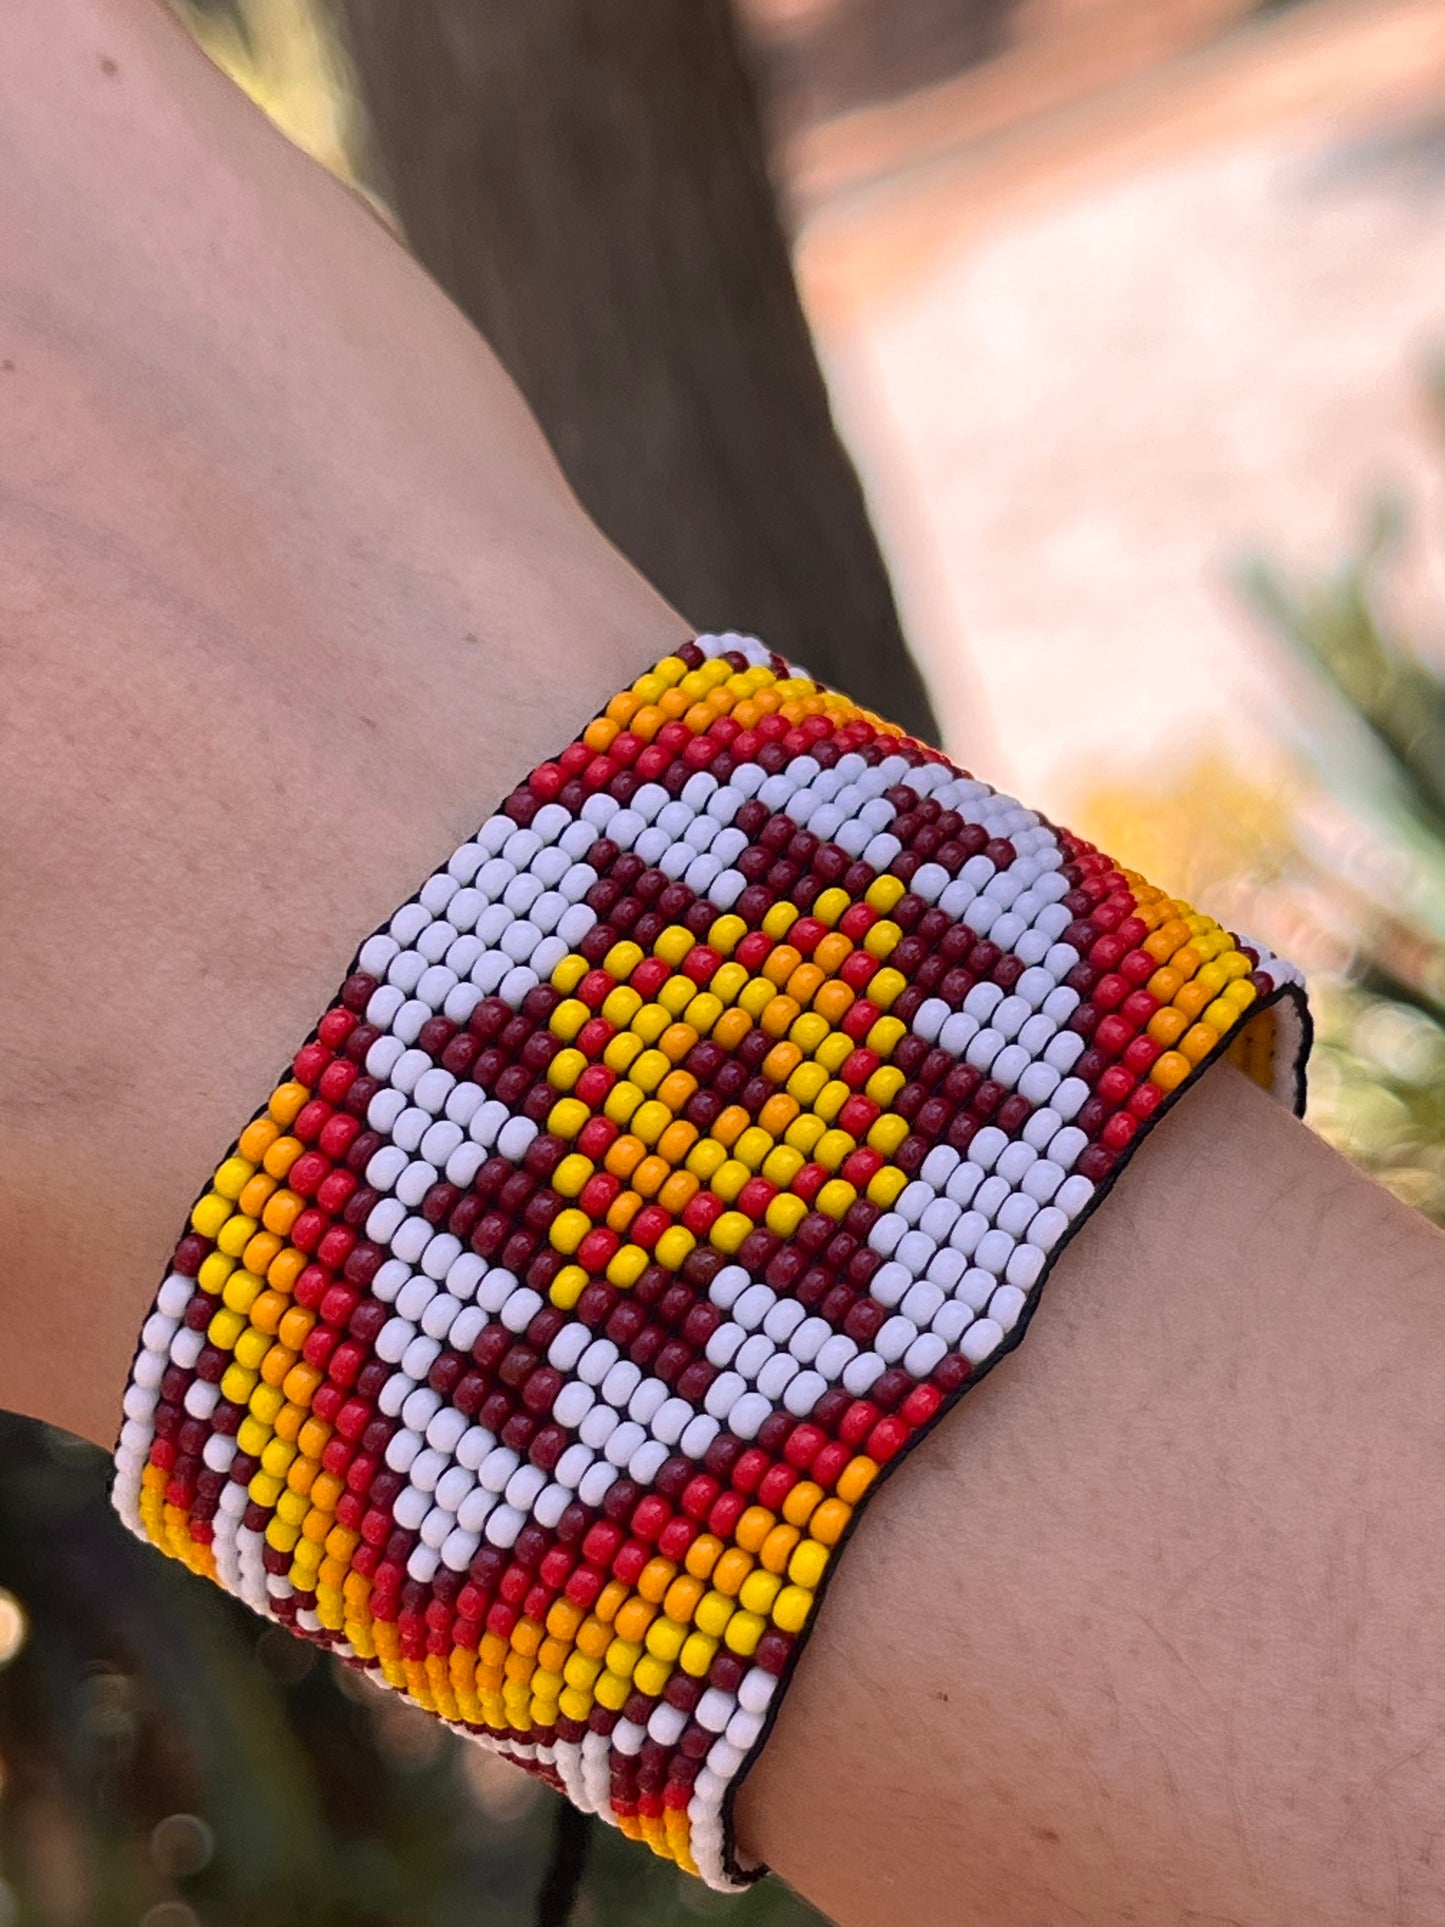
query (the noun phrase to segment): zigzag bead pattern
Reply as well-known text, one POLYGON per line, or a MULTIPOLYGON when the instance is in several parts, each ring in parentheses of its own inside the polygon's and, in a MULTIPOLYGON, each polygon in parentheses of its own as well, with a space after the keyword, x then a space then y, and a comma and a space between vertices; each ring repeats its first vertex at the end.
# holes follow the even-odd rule
POLYGON ((360 950, 337 997, 196 1202, 140 1339, 116 1454, 115 1504, 131 1529, 724 1890, 754 1878, 731 1840, 731 1796, 764 1740, 836 1555, 869 1491, 957 1398, 1020 1339, 1050 1266, 1158 1115, 1223 1054, 1298 1109, 1310 1026, 1298 973, 745 639, 727 634, 690 643, 637 679, 552 762, 540 767, 360 950))

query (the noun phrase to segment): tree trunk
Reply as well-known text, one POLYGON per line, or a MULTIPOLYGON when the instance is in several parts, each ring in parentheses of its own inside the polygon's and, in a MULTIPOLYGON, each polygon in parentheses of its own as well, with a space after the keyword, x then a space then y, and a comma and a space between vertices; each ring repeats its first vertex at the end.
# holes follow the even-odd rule
POLYGON ((904 644, 891 589, 854 469, 835 431, 767 169, 760 112, 729 0, 352 0, 335 0, 371 118, 376 164, 416 255, 489 339, 528 398, 585 508, 660 589, 699 628, 746 628, 915 732, 937 735, 924 687, 904 644))

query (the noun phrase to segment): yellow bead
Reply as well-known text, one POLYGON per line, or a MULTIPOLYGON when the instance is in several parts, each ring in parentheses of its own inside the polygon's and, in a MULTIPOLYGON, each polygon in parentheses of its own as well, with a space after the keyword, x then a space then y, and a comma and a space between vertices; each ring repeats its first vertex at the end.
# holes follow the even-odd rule
POLYGON ((835 886, 820 893, 811 910, 811 915, 816 919, 830 926, 835 925, 852 905, 846 890, 835 886))
POLYGON ((847 1133, 839 1129, 826 1130, 818 1141, 813 1154, 814 1160, 831 1170, 837 1170, 856 1147, 855 1140, 847 1133))
POLYGON ((237 1431, 237 1448, 250 1457, 259 1457, 265 1448, 270 1436, 269 1429, 253 1417, 249 1415, 240 1422, 237 1431))
POLYGON ((216 1237, 217 1247, 229 1255, 239 1257, 257 1229, 257 1221, 239 1213, 229 1218, 216 1237))
POLYGON ((552 1107, 548 1115, 547 1126, 548 1131, 566 1141, 572 1141, 577 1137, 588 1121, 590 1114, 588 1107, 579 1100, 572 1098, 563 1098, 552 1107))
POLYGON ((718 1172, 728 1163, 727 1149, 712 1138, 699 1139, 687 1156, 686 1163, 687 1169, 703 1183, 712 1185, 718 1172))
POLYGON ((826 1132, 826 1124, 814 1113, 805 1111, 788 1128, 786 1135, 786 1144, 800 1153, 806 1160, 826 1132))
POLYGON ((788 1585, 779 1592, 772 1606, 772 1619, 784 1632, 795 1633, 802 1630, 811 1612, 814 1597, 811 1591, 795 1585, 788 1585))
POLYGON ((654 1248, 654 1255, 658 1263, 671 1270, 679 1269, 696 1245, 696 1236, 682 1225, 674 1225, 664 1232, 654 1248))
POLYGON ((740 1605, 747 1611, 766 1615, 770 1610, 782 1586, 782 1580, 774 1573, 764 1570, 755 1570, 745 1580, 738 1595, 740 1605))
POLYGON ((608 1041, 603 1054, 603 1064, 618 1076, 626 1075, 635 1061, 643 1052, 645 1048, 642 1038, 633 1031, 624 1030, 608 1041))
MULTIPOLYGON (((815 1053, 815 1060, 832 1074, 837 1072, 847 1060, 854 1048, 853 1040, 844 1032, 836 1031, 831 1033, 815 1053)), ((835 1106, 842 1103, 850 1093, 845 1085, 843 1098, 835 1099, 835 1106)))
POLYGON ((681 1669, 691 1676, 701 1678, 706 1675, 717 1652, 718 1638, 696 1630, 686 1641, 679 1657, 681 1669))
POLYGON ((726 913, 716 918, 708 929, 707 943, 725 957, 729 957, 736 946, 747 933, 748 927, 744 919, 732 913, 726 913))
POLYGON ((697 942, 691 931, 678 923, 666 927, 659 935, 653 945, 653 953, 675 969, 681 965, 697 942))
POLYGON ((744 1240, 754 1228, 750 1219, 740 1212, 730 1211, 722 1214, 714 1224, 709 1234, 710 1242, 719 1250, 730 1255, 737 1252, 744 1240))
POLYGON ((593 1173, 595 1167, 590 1160, 578 1153, 571 1153, 560 1162, 552 1178, 552 1186, 563 1197, 576 1197, 593 1173))
POLYGON ((828 1069, 816 1061, 808 1061, 799 1065, 788 1081, 787 1090, 803 1107, 811 1107, 829 1083, 828 1069))
MULTIPOLYGON (((607 1280, 619 1289, 630 1290, 637 1284, 648 1265, 648 1254, 643 1247, 630 1243, 625 1243, 619 1247, 607 1264, 606 1271, 607 1280)), ((554 1286, 550 1295, 554 1304, 559 1303, 554 1286)), ((579 1288, 576 1296, 580 1297, 583 1286, 579 1288)), ((581 1275, 585 1281, 586 1274, 582 1271, 581 1275)))
POLYGON ((868 1032, 865 1040, 866 1046, 886 1058, 906 1034, 907 1028, 900 1019, 890 1016, 882 1016, 876 1020, 868 1032))
POLYGON ((876 1103, 885 1108, 891 1106, 901 1091, 906 1081, 904 1073, 894 1065, 882 1065, 872 1075, 864 1086, 865 1094, 876 1103))
POLYGON ((788 1576, 793 1583, 810 1591, 816 1591, 828 1563, 829 1556, 828 1549, 813 1538, 807 1538, 800 1543, 793 1554, 788 1567, 788 1576))
POLYGON ((214 1180, 214 1189, 223 1196, 234 1201, 239 1199, 242 1191, 255 1172, 255 1166, 249 1161, 237 1155, 226 1159, 217 1169, 214 1180))
POLYGON ((677 975, 666 981, 657 995, 657 1003, 673 1023, 682 1016, 695 997, 696 987, 693 981, 685 975, 677 975))
POLYGON ((735 1608, 733 1598, 719 1591, 709 1591, 699 1602, 694 1613, 694 1621, 698 1630, 708 1636, 716 1638, 721 1636, 735 1608))
POLYGON ((908 1135, 908 1123, 904 1118, 895 1114, 885 1114, 877 1119, 869 1130, 867 1144, 886 1158, 895 1155, 908 1135))
POLYGON ((549 1289, 549 1300, 557 1308, 564 1311, 573 1309, 590 1280, 584 1268, 575 1265, 564 1267, 553 1281, 549 1289))
POLYGON ((625 982, 643 960, 645 954, 639 945, 627 939, 623 939, 613 944, 603 959, 602 968, 618 982, 625 982))
POLYGON ((775 1235, 784 1238, 792 1237, 806 1216, 808 1208, 803 1199, 787 1192, 780 1192, 768 1205, 765 1214, 766 1228, 775 1235))
POLYGON ((247 1329, 247 1321, 241 1313, 223 1306, 216 1311, 207 1328, 207 1337, 212 1344, 223 1350, 232 1350, 239 1336, 247 1329))
POLYGON ((565 1092, 572 1089, 589 1063, 584 1053, 574 1048, 560 1050, 547 1066, 546 1074, 548 1083, 556 1090, 565 1092))
POLYGON ((819 1192, 815 1201, 815 1208, 836 1220, 841 1220, 858 1196, 855 1186, 840 1179, 834 1179, 825 1184, 819 1192))
POLYGON ((688 1626, 678 1623, 665 1616, 659 1616, 648 1630, 645 1641, 648 1652, 658 1659, 671 1663, 676 1660, 688 1635, 688 1626))
POLYGON ((768 1623, 766 1618, 755 1612, 740 1610, 734 1612, 728 1623, 724 1636, 724 1643, 733 1651, 745 1657, 753 1653, 768 1623))
POLYGON ((235 1268, 237 1261, 224 1254, 212 1250, 202 1262, 197 1275, 197 1284, 210 1295, 220 1294, 228 1277, 235 1268))
POLYGON ((259 1422, 270 1426, 276 1421, 287 1402, 284 1394, 280 1388, 262 1384, 254 1384, 246 1400, 251 1412, 259 1422))
POLYGON ((790 1040, 806 1055, 812 1056, 830 1034, 830 1027, 826 1018, 816 1011, 808 1010, 801 1013, 792 1026, 789 1033, 790 1040))
POLYGON ((235 1346, 235 1356, 238 1363, 245 1367, 259 1370, 272 1345, 271 1337, 265 1332, 249 1327, 237 1340, 235 1346))
POLYGON ((777 1144, 764 1160, 761 1169, 761 1174, 781 1189, 787 1188, 804 1165, 805 1160, 800 1152, 786 1144, 777 1144))
POLYGON ((549 1238, 554 1249, 566 1255, 574 1254, 584 1238, 592 1228, 592 1222, 586 1212, 576 1208, 568 1208, 558 1213, 549 1230, 549 1238))
POLYGON ((551 980, 552 986, 566 995, 575 990, 591 968, 587 960, 574 952, 565 956, 554 969, 551 980))
POLYGON ((671 1664, 650 1653, 645 1653, 639 1661, 634 1674, 634 1684, 637 1690, 652 1697, 661 1696, 672 1674, 673 1668, 671 1664))
POLYGON ((233 1363, 228 1367, 221 1380, 222 1395, 235 1403, 245 1403, 257 1383, 257 1372, 233 1363))
POLYGON ((1221 996, 1205 1008, 1201 1021, 1204 1025, 1209 1026, 1221 1035, 1229 1030, 1238 1019, 1239 1011, 1221 996))
POLYGON ((593 1689, 595 1700, 609 1710, 620 1712, 625 1705, 632 1689, 631 1674, 621 1675, 609 1670, 598 1677, 593 1689))
POLYGON ((866 892, 864 902, 882 917, 886 917, 894 908, 906 892, 906 887, 901 879, 889 872, 884 872, 877 877, 866 892))
POLYGON ((871 1001, 887 1012, 907 985, 907 980, 902 973, 890 966, 886 966, 875 973, 869 984, 867 993, 871 1001))
MULTIPOLYGON (((673 1115, 666 1105, 652 1098, 643 1102, 630 1112, 631 1130, 647 1144, 654 1145, 673 1121, 673 1115)), ((629 1086, 617 1086, 608 1097, 615 1096, 617 1090, 633 1088, 629 1086)))
POLYGON ((786 899, 781 899, 769 907, 763 918, 761 927, 765 935, 779 942, 801 914, 797 905, 786 899))
POLYGON ((243 1315, 248 1314, 263 1288, 263 1279, 246 1269, 238 1268, 229 1275, 222 1293, 223 1304, 234 1312, 243 1315))
POLYGON ((193 1208, 190 1221, 194 1229, 202 1236, 214 1240, 232 1214, 231 1201, 216 1192, 210 1192, 201 1198, 193 1208))
POLYGON ((552 1034, 564 1042, 571 1043, 585 1023, 590 1020, 591 1013, 587 1005, 578 999, 564 999, 552 1013, 548 1023, 552 1034))
POLYGON ((868 953, 881 959, 889 955, 901 940, 903 933, 899 925, 885 918, 872 925, 864 935, 863 946, 868 953))
POLYGON ((620 1029, 625 1029, 642 1005, 644 1000, 639 992, 625 984, 620 984, 607 995, 601 1007, 601 1015, 610 1023, 620 1029))

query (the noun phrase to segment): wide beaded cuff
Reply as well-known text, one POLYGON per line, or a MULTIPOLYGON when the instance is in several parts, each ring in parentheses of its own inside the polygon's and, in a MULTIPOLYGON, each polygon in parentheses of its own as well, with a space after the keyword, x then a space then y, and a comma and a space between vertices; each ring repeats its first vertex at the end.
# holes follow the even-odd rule
POLYGON ((762 1744, 836 1558, 867 1495, 918 1438, 1020 1338, 1050 1267, 1155 1119, 1221 1055, 1298 1108, 1309 1028, 1299 973, 741 637, 692 642, 641 677, 552 762, 540 766, 359 952, 335 1000, 196 1202, 140 1341, 116 1456, 115 1503, 133 1530, 298 1633, 324 1644, 721 1889, 748 1880, 729 1833, 733 1793, 762 1744))

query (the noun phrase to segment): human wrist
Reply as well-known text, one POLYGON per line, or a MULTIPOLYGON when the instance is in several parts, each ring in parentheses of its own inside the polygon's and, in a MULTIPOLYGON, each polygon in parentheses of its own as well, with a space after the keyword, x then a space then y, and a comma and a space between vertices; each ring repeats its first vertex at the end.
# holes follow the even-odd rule
POLYGON ((1234 1051, 1280 1096, 1296 1100, 1303 1017, 1293 972, 740 638, 684 647, 619 694, 558 760, 545 762, 359 953, 345 987, 199 1203, 144 1334, 118 1457, 118 1499, 132 1524, 264 1608, 382 1668, 390 1682, 542 1769, 620 1823, 721 1883, 742 1877, 728 1837, 731 1799, 806 1636, 820 1588, 869 1488, 1020 1337, 1054 1255, 1096 1210, 1133 1147, 1214 1058, 1234 1051))

